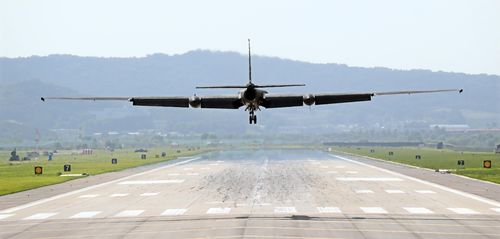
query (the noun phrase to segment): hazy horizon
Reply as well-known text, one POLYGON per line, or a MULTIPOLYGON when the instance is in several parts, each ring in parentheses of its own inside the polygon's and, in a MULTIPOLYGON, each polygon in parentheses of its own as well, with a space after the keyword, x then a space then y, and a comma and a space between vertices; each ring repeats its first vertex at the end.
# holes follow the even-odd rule
POLYGON ((370 1, 316 1, 312 4, 306 1, 254 1, 247 3, 222 0, 206 2, 192 1, 173 2, 152 0, 139 2, 131 1, 68 1, 53 0, 43 1, 21 0, 0 2, 0 56, 7 57, 60 54, 70 54, 80 56, 115 57, 139 57, 154 53, 179 54, 198 49, 205 49, 213 51, 231 51, 247 54, 246 38, 252 38, 252 51, 257 55, 276 57, 314 63, 335 63, 361 67, 384 67, 394 69, 428 69, 434 71, 459 72, 477 74, 482 73, 500 75, 500 32, 496 30, 500 22, 500 2, 487 0, 475 1, 432 1, 404 2, 388 0, 374 2, 370 1))

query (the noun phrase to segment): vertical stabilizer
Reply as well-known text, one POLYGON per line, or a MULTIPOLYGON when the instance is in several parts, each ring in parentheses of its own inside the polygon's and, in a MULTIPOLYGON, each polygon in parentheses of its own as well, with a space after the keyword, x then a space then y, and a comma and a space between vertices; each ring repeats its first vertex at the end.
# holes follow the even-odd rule
POLYGON ((249 59, 248 57, 249 61, 249 84, 252 84, 252 80, 251 67, 251 58, 250 43, 250 39, 248 39, 248 55, 249 59))

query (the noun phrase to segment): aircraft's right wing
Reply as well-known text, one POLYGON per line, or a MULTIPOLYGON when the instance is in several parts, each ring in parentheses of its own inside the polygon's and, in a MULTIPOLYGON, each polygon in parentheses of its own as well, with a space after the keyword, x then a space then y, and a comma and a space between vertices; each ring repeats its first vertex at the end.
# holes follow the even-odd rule
POLYGON ((243 105, 238 95, 214 95, 210 96, 203 96, 199 97, 195 96, 191 97, 178 96, 166 97, 162 96, 154 97, 42 97, 41 101, 50 100, 76 100, 99 101, 111 101, 120 100, 132 102, 133 105, 138 106, 146 106, 169 107, 183 107, 185 108, 192 107, 228 109, 237 109, 243 105))

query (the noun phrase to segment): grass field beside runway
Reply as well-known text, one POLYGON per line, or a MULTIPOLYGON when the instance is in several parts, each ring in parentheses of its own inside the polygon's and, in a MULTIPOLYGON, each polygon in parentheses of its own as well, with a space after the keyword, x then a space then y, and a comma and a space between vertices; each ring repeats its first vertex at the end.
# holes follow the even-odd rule
POLYGON ((453 173, 483 180, 500 183, 500 155, 493 152, 467 152, 447 150, 442 150, 427 148, 403 148, 381 147, 332 147, 333 150, 376 158, 425 168, 436 169, 451 169, 453 173), (491 160, 492 164, 492 169, 483 168, 483 160, 491 160), (464 166, 457 165, 457 160, 464 160, 465 164, 464 166), (421 159, 419 160, 414 157, 421 154, 421 159), (393 152, 393 155, 389 155, 389 152, 393 152), (375 152, 370 152, 372 148, 375 152))
MULTIPOLYGON (((179 157, 196 155, 208 151, 205 149, 198 150, 183 148, 177 149, 151 149, 146 153, 147 159, 141 159, 141 153, 135 153, 133 149, 123 149, 112 152, 104 150, 94 150, 92 155, 84 155, 71 151, 62 151, 58 154, 54 155, 53 160, 49 161, 47 156, 40 156, 38 160, 9 162, 10 152, 4 151, 0 151, 0 195, 3 195, 48 185, 59 183, 81 177, 63 177, 59 176, 60 173, 71 174, 79 174, 86 173, 92 175, 122 170, 128 168, 170 160, 179 157), (43 166, 43 175, 34 175, 34 166, 43 166), (71 172, 64 172, 63 167, 66 163, 71 165, 71 172), (117 158, 118 164, 111 164, 111 158, 117 158), (161 152, 167 152, 167 157, 161 157, 161 152), (159 155, 158 159, 155 155, 159 155)), ((21 158, 26 152, 17 151, 21 158)))

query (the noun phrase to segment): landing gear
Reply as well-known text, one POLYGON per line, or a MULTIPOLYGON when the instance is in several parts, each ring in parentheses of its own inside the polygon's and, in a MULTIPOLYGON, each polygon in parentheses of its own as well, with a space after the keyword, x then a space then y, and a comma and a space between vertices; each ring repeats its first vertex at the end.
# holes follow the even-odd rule
POLYGON ((249 124, 253 124, 251 123, 256 124, 257 122, 257 117, 252 110, 251 112, 250 110, 249 120, 249 124))

